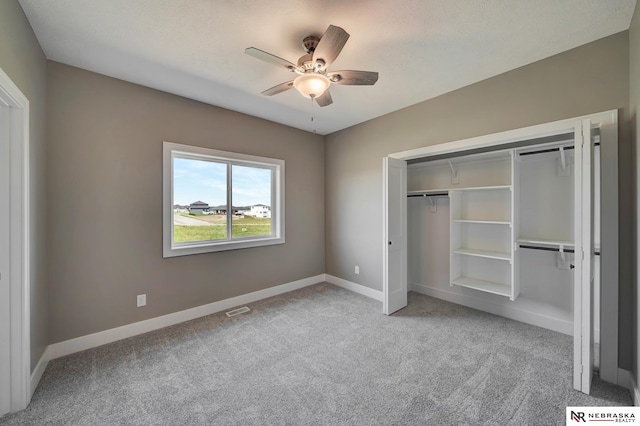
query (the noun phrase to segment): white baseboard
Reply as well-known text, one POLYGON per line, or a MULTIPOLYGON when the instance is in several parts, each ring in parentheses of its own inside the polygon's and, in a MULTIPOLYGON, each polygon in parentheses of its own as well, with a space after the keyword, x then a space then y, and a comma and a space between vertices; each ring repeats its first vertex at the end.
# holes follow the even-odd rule
POLYGON ((241 305, 251 303, 325 281, 325 273, 315 276, 250 293, 189 309, 99 332, 50 345, 45 352, 48 356, 47 361, 106 344, 194 319, 226 310, 241 305))
POLYGON ((626 388, 630 391, 634 406, 640 406, 640 391, 634 378, 632 373, 629 371, 618 367, 618 385, 626 388))
POLYGON ((433 297, 469 307, 518 321, 534 325, 569 335, 573 335, 573 323, 553 318, 527 311, 499 304, 492 303, 488 301, 420 284, 412 283, 410 289, 413 291, 433 297))
POLYGON ((383 292, 355 283, 327 274, 325 274, 325 281, 326 281, 332 284, 343 288, 360 294, 382 302, 383 300, 383 292))
POLYGON ((618 385, 626 388, 630 390, 633 390, 633 383, 634 381, 632 373, 630 371, 620 368, 618 368, 618 385))
POLYGON ((41 356, 36 366, 32 372, 30 379, 30 387, 28 397, 29 401, 30 401, 34 393, 50 360, 50 346, 47 347, 41 356))
MULTIPOLYGON (((30 395, 34 392, 50 360, 127 338, 219 312, 241 305, 255 302, 270 297, 275 296, 325 281, 337 286, 360 294, 378 301, 383 301, 383 292, 327 274, 322 274, 315 276, 201 306, 134 323, 49 345, 44 352, 32 373, 30 395)), ((420 285, 412 284, 411 289, 417 292, 499 315, 547 328, 554 329, 546 323, 549 319, 541 316, 539 323, 535 323, 523 318, 523 312, 513 309, 505 311, 504 307, 496 305, 477 299, 471 299, 476 302, 469 303, 469 298, 453 293, 420 285)), ((619 384, 630 389, 634 398, 634 403, 639 406, 640 394, 630 372, 619 369, 619 384)), ((562 330, 555 330, 561 332, 566 332, 562 330)))

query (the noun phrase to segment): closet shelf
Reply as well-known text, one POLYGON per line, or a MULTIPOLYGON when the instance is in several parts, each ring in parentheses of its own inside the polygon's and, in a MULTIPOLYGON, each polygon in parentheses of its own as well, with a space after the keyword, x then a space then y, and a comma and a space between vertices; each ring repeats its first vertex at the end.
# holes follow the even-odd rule
POLYGON ((453 219, 452 222, 459 223, 476 223, 481 224, 502 225, 511 225, 511 221, 503 221, 485 220, 481 220, 459 219, 453 219))
POLYGON ((453 250, 452 253, 469 256, 473 256, 494 259, 500 260, 511 261, 511 253, 493 251, 462 248, 458 248, 460 249, 453 250))
POLYGON ((511 297, 511 286, 489 281, 466 277, 460 277, 450 282, 453 285, 479 290, 490 293, 507 297, 511 297))

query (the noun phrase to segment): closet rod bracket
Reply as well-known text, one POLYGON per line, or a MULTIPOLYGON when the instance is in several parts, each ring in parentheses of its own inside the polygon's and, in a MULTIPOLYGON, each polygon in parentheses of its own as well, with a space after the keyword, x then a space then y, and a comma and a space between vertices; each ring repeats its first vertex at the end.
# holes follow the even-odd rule
POLYGON ((560 245, 558 250, 557 259, 557 265, 558 269, 565 270, 570 270, 571 266, 569 256, 565 253, 564 246, 560 245))
POLYGON ((435 199, 435 197, 427 197, 428 201, 429 199, 430 207, 430 211, 433 212, 437 212, 437 203, 435 199))
POLYGON ((452 184, 459 184, 459 180, 458 171, 450 160, 449 159, 448 163, 450 167, 451 171, 451 178, 452 184))
POLYGON ((560 155, 557 173, 559 177, 560 176, 567 177, 571 175, 570 163, 569 165, 568 163, 566 153, 565 151, 565 147, 559 147, 559 153, 560 155))

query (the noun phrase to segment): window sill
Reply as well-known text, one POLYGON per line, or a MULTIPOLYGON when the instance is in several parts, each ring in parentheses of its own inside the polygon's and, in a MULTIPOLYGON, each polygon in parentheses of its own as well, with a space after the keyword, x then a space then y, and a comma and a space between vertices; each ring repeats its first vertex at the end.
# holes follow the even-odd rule
POLYGON ((167 249, 163 249, 163 257, 165 258, 206 253, 226 251, 273 245, 284 244, 285 240, 284 236, 281 237, 255 238, 232 241, 226 241, 217 243, 213 242, 204 242, 201 244, 193 243, 179 244, 167 249))

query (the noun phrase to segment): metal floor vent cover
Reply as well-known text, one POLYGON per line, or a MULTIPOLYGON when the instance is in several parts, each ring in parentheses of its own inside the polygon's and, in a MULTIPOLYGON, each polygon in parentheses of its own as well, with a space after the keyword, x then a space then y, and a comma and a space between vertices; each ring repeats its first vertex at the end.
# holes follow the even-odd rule
POLYGON ((239 308, 226 312, 226 314, 228 317, 232 317, 237 315, 245 313, 250 311, 250 309, 246 306, 239 308))

